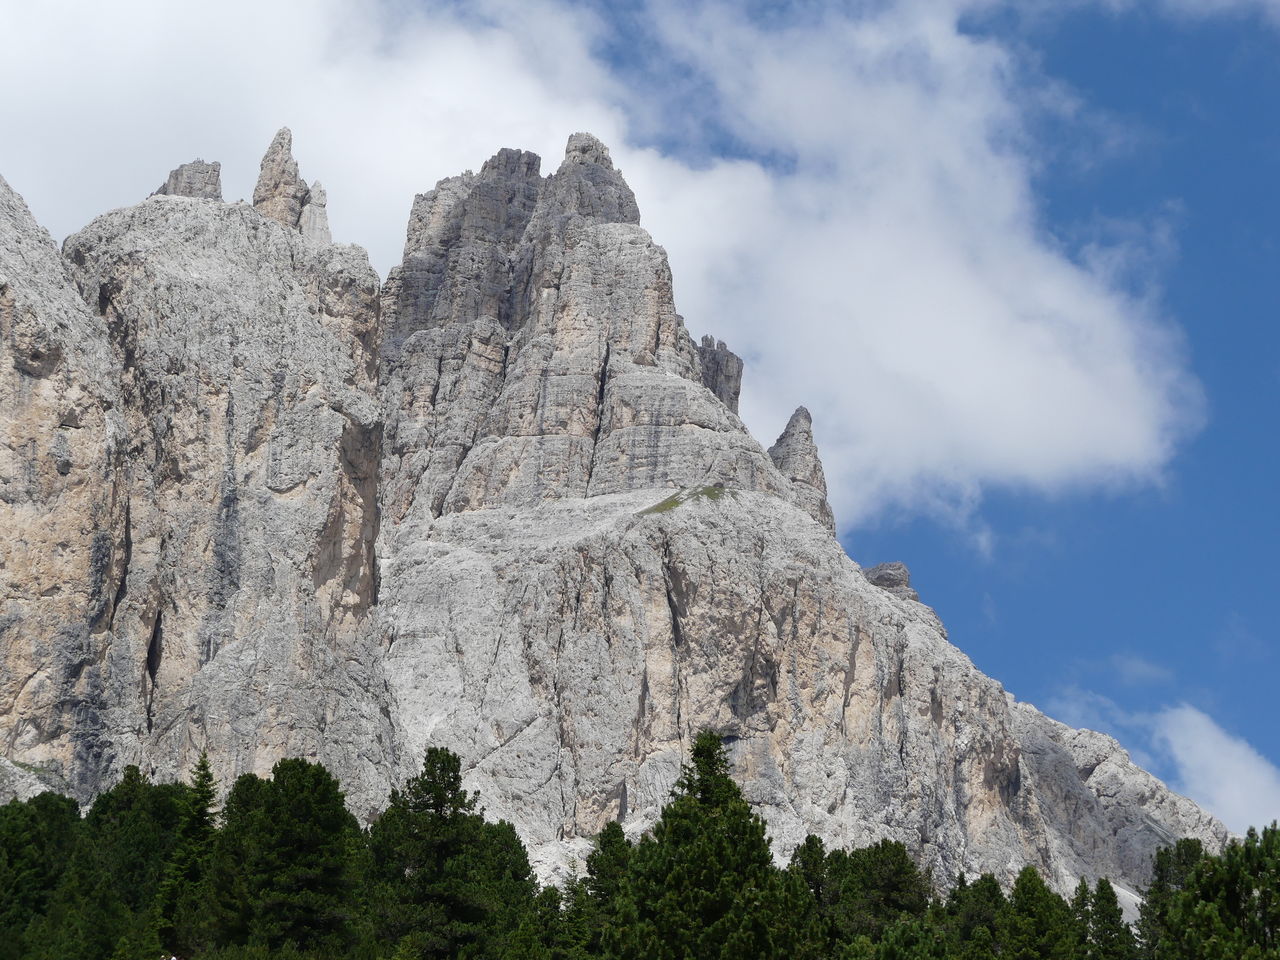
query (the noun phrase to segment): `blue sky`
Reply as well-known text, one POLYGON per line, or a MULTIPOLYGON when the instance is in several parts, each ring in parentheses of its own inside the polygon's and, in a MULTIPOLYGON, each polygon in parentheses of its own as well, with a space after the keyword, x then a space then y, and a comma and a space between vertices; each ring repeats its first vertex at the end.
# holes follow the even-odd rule
MULTIPOLYGON (((1155 272, 1165 308, 1187 335, 1191 369, 1205 387, 1207 422, 1172 458, 1161 485, 1117 496, 1083 495, 1057 498, 988 491, 980 510, 1000 538, 992 559, 982 563, 949 531, 920 516, 885 518, 844 538, 853 556, 908 558, 923 595, 941 612, 959 646, 1010 689, 1064 719, 1109 728, 1168 779, 1179 780, 1177 760, 1151 743, 1147 716, 1179 703, 1191 704, 1274 760, 1280 757, 1280 731, 1275 702, 1280 663, 1273 613, 1280 576, 1280 510, 1275 499, 1280 470, 1280 329, 1276 323, 1280 299, 1280 35, 1254 16, 1189 21, 1142 13, 1117 14, 1090 7, 1025 30, 1047 73, 1071 85, 1092 109, 1133 132, 1132 140, 1090 168, 1051 162, 1037 182, 1048 224, 1068 238, 1099 216, 1169 224, 1171 247, 1155 272)), ((1007 30, 1011 25, 986 23, 975 30, 1007 30)))
POLYGON ((1112 731, 1144 763, 1238 828, 1280 816, 1280 727, 1272 714, 1280 651, 1270 611, 1277 581, 1277 401, 1280 396, 1280 269, 1280 4, 1273 0, 862 0, 788 3, 321 0, 302 6, 226 0, 212 19, 149 0, 104 5, 0 0, 9 46, 0 68, 0 111, 0 170, 59 240, 103 210, 145 197, 176 163, 196 157, 221 160, 227 199, 249 195, 261 153, 277 126, 291 125, 303 176, 324 181, 336 238, 365 245, 381 272, 397 261, 411 196, 511 145, 536 150, 552 168, 570 131, 588 129, 606 141, 637 194, 644 224, 670 253, 678 306, 693 333, 722 336, 748 360, 742 415, 767 445, 799 402, 811 407, 844 544, 859 562, 904 559, 958 646, 1014 693, 1064 720, 1112 731))

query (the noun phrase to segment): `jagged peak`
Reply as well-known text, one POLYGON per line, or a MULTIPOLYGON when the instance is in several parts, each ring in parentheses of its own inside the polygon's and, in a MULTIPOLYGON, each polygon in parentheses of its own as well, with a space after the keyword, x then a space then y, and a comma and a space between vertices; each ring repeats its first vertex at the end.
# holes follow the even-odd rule
POLYGON ((276 220, 289 229, 299 229, 302 207, 308 198, 310 192, 307 184, 300 176, 298 165, 292 154, 292 133, 288 127, 281 127, 272 140, 261 161, 259 177, 253 193, 253 205, 263 215, 276 220))
POLYGON ((485 180, 504 178, 513 176, 521 178, 537 178, 541 176, 541 157, 536 153, 515 148, 502 148, 485 162, 480 170, 480 177, 485 180))
POLYGON ((293 138, 290 128, 284 125, 277 131, 261 161, 260 172, 253 196, 253 205, 262 215, 275 220, 288 229, 302 233, 305 238, 324 245, 331 243, 328 224, 325 193, 318 183, 312 188, 301 178, 298 164, 292 154, 293 138))
POLYGON ((778 470, 791 482, 800 504, 821 524, 834 532, 834 518, 826 498, 827 490, 824 472, 812 431, 812 417, 807 408, 802 405, 795 410, 779 438, 768 452, 778 470))
POLYGON ((742 359, 727 347, 724 341, 705 334, 697 346, 703 384, 709 389, 734 413, 738 413, 742 377, 744 365, 742 359))
POLYGON ((222 200, 220 176, 220 163, 216 161, 207 164, 202 158, 182 164, 170 172, 166 181, 151 195, 181 196, 202 199, 222 200))
POLYGON ((584 132, 576 132, 568 138, 565 153, 564 163, 588 163, 595 164, 610 170, 614 169, 609 150, 606 145, 592 134, 584 132))

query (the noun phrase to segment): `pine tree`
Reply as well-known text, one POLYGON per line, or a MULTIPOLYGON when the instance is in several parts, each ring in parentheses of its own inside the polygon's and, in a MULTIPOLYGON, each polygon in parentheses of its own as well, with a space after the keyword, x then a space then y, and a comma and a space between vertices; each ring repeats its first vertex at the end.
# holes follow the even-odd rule
POLYGON ((1106 878, 1102 878, 1097 883, 1090 901, 1088 919, 1088 960, 1137 960, 1136 940, 1123 916, 1114 888, 1106 878))
POLYGON ((998 943, 997 932, 1005 923, 1005 915, 1010 908, 998 881, 988 872, 969 884, 962 874, 948 896, 939 924, 947 930, 950 954, 965 960, 981 958, 985 960, 995 951, 998 943))
POLYGON ((1141 906, 1137 927, 1140 946, 1140 955, 1148 960, 1155 960, 1160 956, 1159 945, 1169 941, 1169 912, 1175 899, 1185 887, 1193 869, 1206 855, 1199 839, 1179 839, 1174 846, 1160 849, 1155 855, 1151 881, 1141 906))
POLYGON ((1260 832, 1251 827, 1242 841, 1232 841, 1219 856, 1202 858, 1189 873, 1184 889, 1173 898, 1168 914, 1168 924, 1156 954, 1160 960, 1228 957, 1241 960, 1270 960, 1280 955, 1280 830, 1275 823, 1260 832))
POLYGON ((1086 879, 1082 877, 1076 887, 1070 905, 1074 933, 1076 940, 1076 954, 1079 960, 1091 960, 1089 950, 1093 895, 1086 879))
POLYGON ((616 921, 607 938, 610 955, 622 957, 731 957, 735 960, 781 956, 806 957, 817 948, 812 898, 800 879, 774 868, 763 821, 753 813, 728 774, 728 757, 718 735, 704 731, 695 740, 691 758, 650 836, 644 838, 631 851, 627 881, 617 899, 616 921))
POLYGON ((369 830, 371 920, 378 940, 400 944, 412 957, 480 956, 514 934, 533 905, 536 889, 526 851, 509 823, 488 824, 477 810, 477 797, 463 790, 460 759, 448 750, 431 747, 426 753, 422 774, 410 780, 403 791, 393 791, 388 808, 369 830))
POLYGON ((1070 907, 1063 899, 1048 888, 1035 867, 1027 866, 1018 874, 1009 901, 1009 909, 1004 913, 998 937, 1001 943, 1002 957, 1011 960, 1077 960, 1077 938, 1070 907))
POLYGON ((44 793, 25 802, 14 800, 0 807, 0 960, 16 960, 24 954, 26 931, 32 919, 45 913, 72 851, 80 828, 79 810, 73 800, 51 793, 44 793))
POLYGON ((204 883, 210 920, 200 935, 203 947, 256 945, 276 950, 290 943, 304 950, 316 948, 337 949, 351 940, 352 849, 359 832, 338 784, 322 765, 298 759, 285 759, 274 765, 269 782, 247 773, 236 780, 225 804, 223 827, 213 842, 204 883))
POLYGON ((889 927, 903 920, 923 918, 931 896, 928 884, 901 843, 885 840, 868 847, 849 851, 835 850, 828 855, 825 868, 823 896, 819 908, 836 943, 848 943, 863 935, 877 943, 889 927))
POLYGON ((172 954, 190 954, 198 943, 200 918, 203 911, 201 885, 215 835, 215 810, 217 783, 210 769, 207 753, 202 752, 191 772, 191 783, 183 796, 181 816, 176 845, 157 895, 155 908, 157 940, 172 954))
POLYGON ((128 766, 119 784, 99 796, 78 830, 76 843, 45 914, 30 925, 28 955, 46 960, 111 960, 122 937, 141 938, 153 920, 152 905, 176 840, 184 787, 171 784, 154 785, 134 766, 128 766))

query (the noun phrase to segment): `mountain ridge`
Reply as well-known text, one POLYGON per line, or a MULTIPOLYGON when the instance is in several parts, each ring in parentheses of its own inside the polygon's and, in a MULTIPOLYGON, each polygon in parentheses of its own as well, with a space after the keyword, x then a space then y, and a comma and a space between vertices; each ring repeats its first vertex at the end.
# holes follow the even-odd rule
POLYGON ((640 226, 637 202, 598 139, 574 133, 558 170, 544 178, 536 155, 505 148, 482 166, 414 198, 402 261, 381 283, 360 248, 330 243, 323 190, 301 179, 286 128, 266 152, 253 206, 221 202, 217 164, 181 165, 155 197, 99 217, 57 249, 0 179, 0 332, 4 345, 5 529, 0 697, 5 775, 29 792, 32 767, 85 800, 131 764, 174 778, 206 749, 224 781, 292 754, 320 759, 341 777, 356 807, 369 812, 415 769, 427 744, 455 749, 493 814, 513 819, 544 876, 572 868, 608 819, 643 831, 666 798, 692 736, 705 725, 726 736, 739 778, 784 856, 810 831, 839 846, 901 839, 938 878, 988 870, 1005 880, 1032 862, 1064 893, 1083 875, 1140 887, 1156 847, 1184 834, 1221 846, 1223 825, 1134 765, 1114 739, 1055 723, 977 671, 911 589, 905 568, 860 569, 837 543, 810 415, 801 407, 767 452, 735 414, 743 364, 720 340, 693 341, 675 310, 665 253, 640 226))

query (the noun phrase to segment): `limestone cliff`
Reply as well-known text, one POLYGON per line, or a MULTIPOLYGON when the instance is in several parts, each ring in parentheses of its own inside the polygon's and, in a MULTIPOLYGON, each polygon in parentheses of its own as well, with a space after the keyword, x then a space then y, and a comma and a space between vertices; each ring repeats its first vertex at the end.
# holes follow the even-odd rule
POLYGON ((839 845, 899 838, 939 877, 988 869, 1005 879, 1034 862, 1063 890, 1083 875, 1140 884, 1156 846, 1182 834, 1221 843, 1223 826, 1133 765, 1114 740, 1049 721, 976 670, 917 597, 901 564, 861 571, 837 543, 811 418, 802 407, 767 452, 735 415, 743 364, 721 341, 693 342, 674 306, 666 255, 640 226, 636 200, 599 140, 575 133, 556 172, 543 177, 538 156, 512 149, 414 199, 402 262, 381 285, 360 249, 330 243, 322 189, 301 179, 286 129, 264 157, 253 206, 220 202, 217 165, 184 164, 155 197, 98 218, 57 251, 7 186, 0 190, 0 453, 3 457, 0 703, 0 790, 31 792, 35 775, 89 797, 132 763, 173 778, 206 749, 224 781, 287 755, 317 756, 338 773, 358 810, 373 812, 434 743, 460 752, 490 814, 514 820, 544 875, 572 866, 609 818, 637 833, 653 822, 697 730, 708 725, 726 736, 743 789, 769 823, 780 856, 812 831, 839 845))

